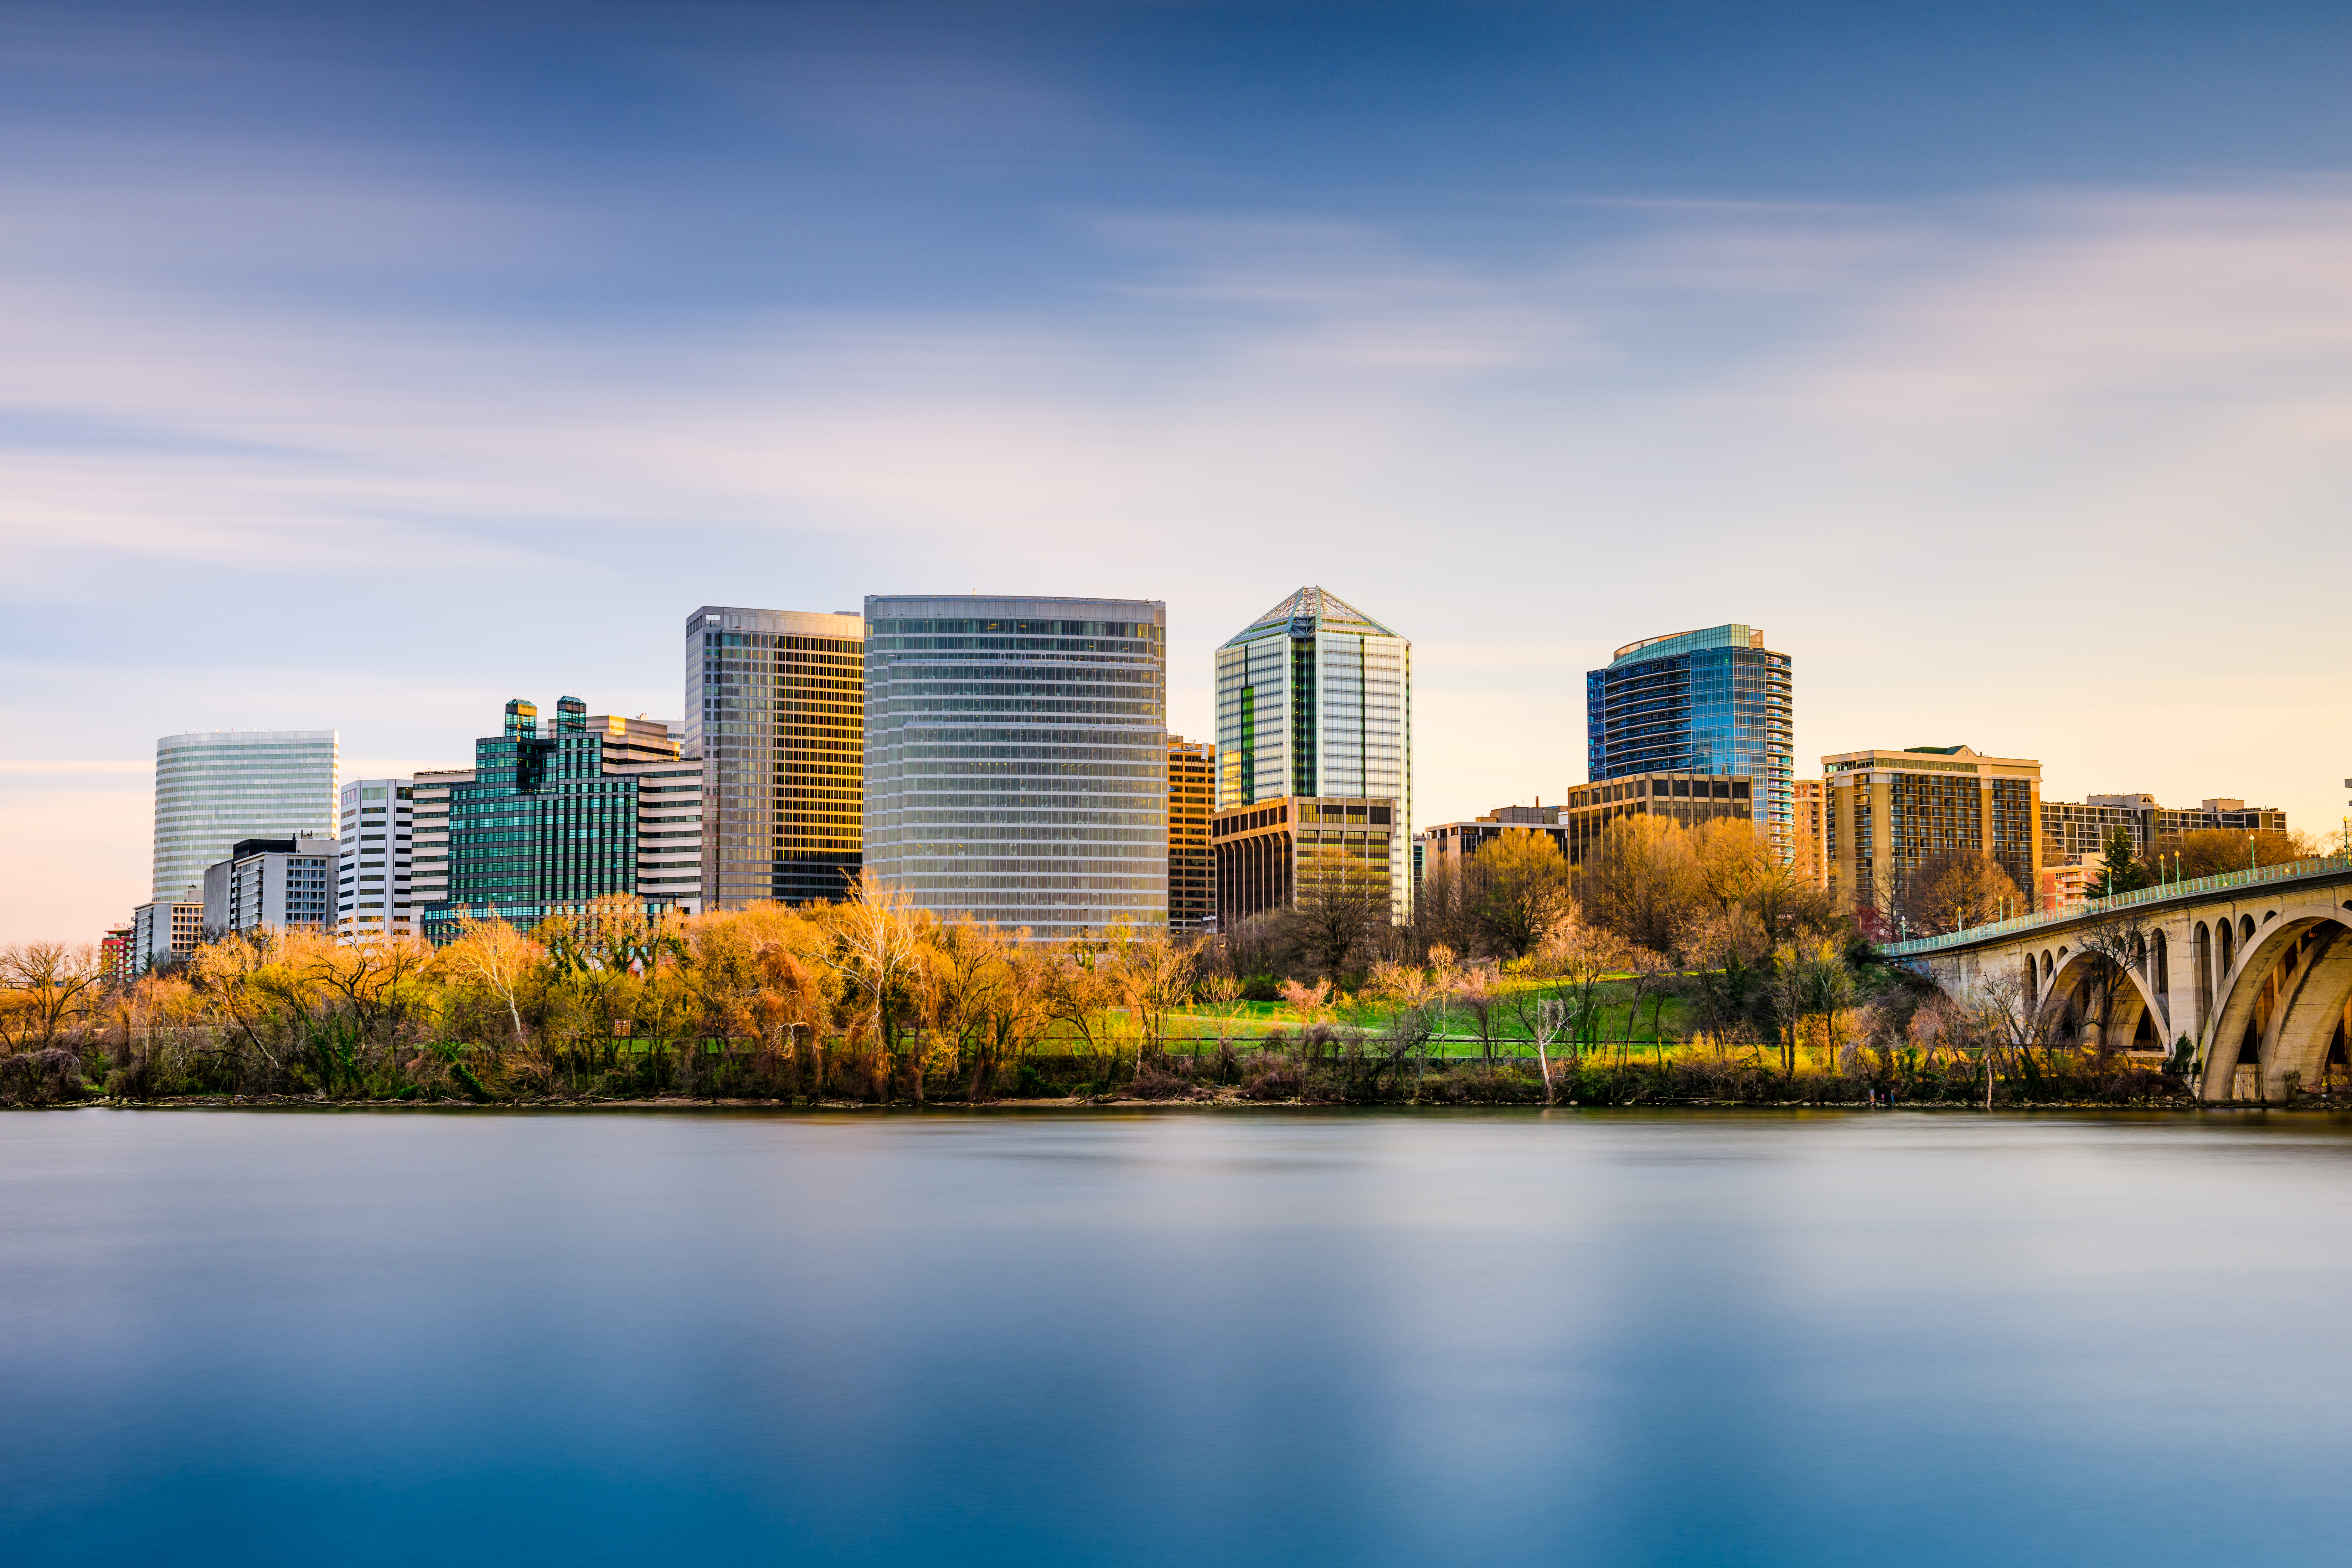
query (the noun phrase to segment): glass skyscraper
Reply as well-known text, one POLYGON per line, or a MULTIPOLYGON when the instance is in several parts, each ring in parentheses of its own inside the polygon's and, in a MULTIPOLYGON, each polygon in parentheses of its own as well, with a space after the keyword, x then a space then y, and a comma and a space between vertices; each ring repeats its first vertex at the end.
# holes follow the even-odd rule
POLYGON ((738 909, 769 900, 793 904, 844 898, 862 862, 864 622, 860 616, 705 605, 687 617, 685 752, 703 761, 701 896, 705 909, 738 909))
MULTIPOLYGON (((698 834, 699 763, 680 757, 681 745, 664 721, 588 715, 583 700, 562 698, 551 733, 541 734, 535 704, 519 699, 507 703, 502 732, 477 741, 475 768, 446 778, 446 870, 436 868, 429 884, 443 894, 420 909, 424 934, 437 946, 457 936, 465 919, 504 921, 526 931, 551 915, 583 913, 592 902, 623 897, 640 901, 649 913, 696 910, 700 879, 688 849, 683 868, 669 871, 663 833, 698 834)), ((424 775, 418 775, 418 837, 426 833, 424 775)), ((427 868, 420 863, 416 880, 427 885, 427 868)))
POLYGON ((227 858, 234 845, 244 839, 302 837, 331 837, 335 835, 338 737, 333 730, 301 731, 223 730, 166 735, 157 741, 152 898, 158 900, 180 899, 190 887, 201 887, 206 868, 227 858))
POLYGON ((865 849, 866 875, 937 914, 970 914, 1044 940, 1087 934, 1115 923, 1165 925, 1168 887, 1165 609, 1162 602, 1041 597, 890 596, 866 599, 865 849))
MULTIPOLYGON (((1407 919, 1411 905, 1409 850, 1412 805, 1411 646, 1409 640, 1318 585, 1291 594, 1221 647, 1215 654, 1219 839, 1271 827, 1280 838, 1276 858, 1297 857, 1265 879, 1271 901, 1286 901, 1317 861, 1370 858, 1388 868, 1392 919, 1407 919), (1273 812, 1227 816, 1257 803, 1299 800, 1273 812), (1374 807, 1320 805, 1328 801, 1382 802, 1374 807), (1345 829, 1303 826, 1328 821, 1345 829)), ((1221 919, 1254 911, 1264 900, 1230 898, 1220 889, 1221 919)), ((1220 877, 1226 878, 1233 856, 1221 850, 1220 877)))
POLYGON ((1745 776, 1754 781, 1757 826, 1787 861, 1793 856, 1795 826, 1791 665, 1789 656, 1765 648, 1762 632, 1742 625, 1728 625, 1641 640, 1617 649, 1610 666, 1587 673, 1588 782, 1599 783, 1632 774, 1678 773, 1745 776))

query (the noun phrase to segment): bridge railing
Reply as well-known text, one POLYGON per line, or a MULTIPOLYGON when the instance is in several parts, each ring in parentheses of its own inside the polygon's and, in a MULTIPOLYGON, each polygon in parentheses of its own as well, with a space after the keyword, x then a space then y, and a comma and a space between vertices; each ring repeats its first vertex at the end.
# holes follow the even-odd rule
POLYGON ((2136 906, 2196 897, 2230 889, 2352 870, 2352 854, 2339 853, 2157 885, 2101 899, 2094 899, 2057 910, 2010 918, 1937 935, 1881 944, 1878 951, 1888 956, 1908 956, 2108 913, 2136 906))

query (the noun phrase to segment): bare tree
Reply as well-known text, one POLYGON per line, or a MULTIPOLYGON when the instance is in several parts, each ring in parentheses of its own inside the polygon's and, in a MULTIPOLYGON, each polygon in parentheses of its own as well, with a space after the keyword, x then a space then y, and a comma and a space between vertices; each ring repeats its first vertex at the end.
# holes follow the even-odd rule
POLYGON ((1337 984, 1367 944, 1376 925, 1386 925, 1391 914, 1391 889, 1387 870, 1359 863, 1343 861, 1317 867, 1310 872, 1302 867, 1293 916, 1304 956, 1315 973, 1337 984))
POLYGON ((2147 963, 2149 926, 2141 910, 2128 906, 2105 911, 2078 930, 2078 952, 2088 960, 2085 975, 2076 994, 2082 1000, 2084 1021, 2094 1023, 2098 1029, 2097 1052, 2103 1058, 2119 1048, 2111 1037, 2119 1006, 2132 984, 2131 972, 2147 963))
POLYGON ((1661 952, 1671 951, 1678 934, 1706 900, 1706 886, 1689 833, 1678 823, 1664 817, 1639 816, 1618 819, 1604 831, 1580 868, 1577 886, 1585 921, 1603 926, 1627 941, 1661 952))
POLYGON ((1993 921, 2008 915, 2029 912, 2027 901, 2008 872, 1990 856, 1977 850, 1949 849, 1930 856, 1904 878, 1896 905, 1911 935, 1939 935, 1993 921))
POLYGON ((31 942, 0 948, 0 984, 14 993, 10 1013, 21 1015, 23 1022, 9 1031, 17 1048, 46 1048, 55 1044, 68 1019, 83 1015, 100 984, 102 973, 96 948, 55 942, 31 942))

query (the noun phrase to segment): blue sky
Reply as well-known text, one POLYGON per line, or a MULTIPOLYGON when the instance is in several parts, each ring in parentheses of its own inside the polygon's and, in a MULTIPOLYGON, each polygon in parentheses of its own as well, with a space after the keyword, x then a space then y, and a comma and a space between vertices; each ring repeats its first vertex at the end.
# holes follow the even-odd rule
POLYGON ((2044 759, 2050 794, 2245 795, 2332 830, 2352 771, 2341 643, 2352 456, 2352 15, 2334 7, 1668 5, 244 7, 0 6, 0 637, 9 740, 0 757, 0 938, 91 934, 145 893, 152 738, 183 728, 334 726, 351 772, 459 763, 509 695, 675 716, 685 613, 703 602, 847 609, 867 592, 1018 591, 1152 595, 1171 604, 1172 725, 1205 730, 1210 648, 1300 583, 1320 582, 1416 639, 1418 817, 1432 822, 1558 793, 1582 775, 1581 672, 1633 637, 1738 619, 1797 658, 1800 757, 1874 744, 1954 743, 2044 759))

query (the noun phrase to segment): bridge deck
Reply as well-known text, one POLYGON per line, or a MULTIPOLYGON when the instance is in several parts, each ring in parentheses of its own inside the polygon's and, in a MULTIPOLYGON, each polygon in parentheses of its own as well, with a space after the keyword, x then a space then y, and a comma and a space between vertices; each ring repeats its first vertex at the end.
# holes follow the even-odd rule
POLYGON ((1883 944, 1878 951, 1891 957, 1913 956, 1972 945, 2021 933, 2097 917, 2124 909, 2195 900, 2231 889, 2340 876, 2352 870, 2352 854, 2336 854, 2169 883, 2084 902, 2063 910, 1989 922, 1954 932, 1883 944))

